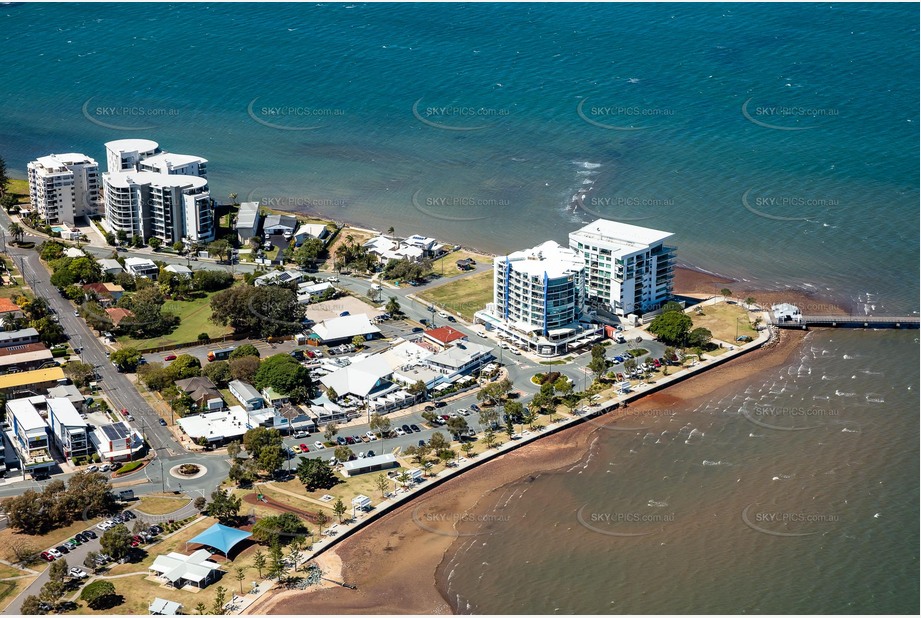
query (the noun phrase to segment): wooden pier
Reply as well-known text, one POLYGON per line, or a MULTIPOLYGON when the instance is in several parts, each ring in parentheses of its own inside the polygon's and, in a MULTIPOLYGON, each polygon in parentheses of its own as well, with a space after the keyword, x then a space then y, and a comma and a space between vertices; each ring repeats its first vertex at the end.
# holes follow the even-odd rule
POLYGON ((796 320, 777 321, 772 314, 772 324, 780 328, 800 329, 807 330, 810 326, 819 327, 893 329, 918 329, 921 318, 917 316, 869 316, 849 315, 827 316, 810 316, 802 315, 796 320))

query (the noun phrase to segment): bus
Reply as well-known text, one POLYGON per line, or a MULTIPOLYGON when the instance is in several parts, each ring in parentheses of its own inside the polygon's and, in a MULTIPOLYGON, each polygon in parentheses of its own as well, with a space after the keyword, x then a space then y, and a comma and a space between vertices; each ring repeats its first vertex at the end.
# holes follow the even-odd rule
POLYGON ((208 352, 208 358, 209 362, 220 360, 226 360, 235 349, 235 347, 228 347, 228 348, 213 350, 208 352))

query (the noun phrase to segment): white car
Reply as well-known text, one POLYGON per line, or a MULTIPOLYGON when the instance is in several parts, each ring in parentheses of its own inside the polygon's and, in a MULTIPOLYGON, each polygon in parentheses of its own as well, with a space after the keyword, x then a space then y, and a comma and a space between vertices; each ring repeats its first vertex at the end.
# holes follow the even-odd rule
POLYGON ((325 448, 324 444, 320 441, 315 441, 314 444, 315 448, 319 450, 323 449, 325 448))
POLYGON ((90 465, 87 469, 88 472, 95 472, 99 471, 99 467, 95 465, 90 465))
POLYGON ((112 523, 108 521, 104 521, 97 524, 96 528, 100 530, 105 531, 111 528, 112 527, 112 523))
POLYGON ((328 283, 329 282, 335 283, 339 282, 339 278, 335 276, 327 278, 328 283))
POLYGON ((459 408, 457 412, 461 415, 466 416, 468 416, 470 413, 467 409, 463 408, 459 408))
POLYGON ((50 549, 46 551, 55 558, 58 559, 64 556, 62 553, 56 549, 50 549))
POLYGON ((82 579, 87 577, 87 573, 82 569, 78 567, 72 567, 69 571, 69 575, 74 578, 78 578, 82 579))
POLYGON ((360 459, 362 459, 366 457, 366 453, 364 452, 359 452, 357 456, 360 459))
POLYGON ((444 318, 442 319, 447 319, 448 315, 447 313, 443 311, 439 311, 438 313, 439 317, 444 318))
POLYGON ((369 431, 364 434, 372 441, 377 440, 377 437, 373 432, 369 431))
POLYGON ((399 427, 395 429, 395 432, 397 436, 402 436, 406 435, 404 431, 400 428, 399 427))

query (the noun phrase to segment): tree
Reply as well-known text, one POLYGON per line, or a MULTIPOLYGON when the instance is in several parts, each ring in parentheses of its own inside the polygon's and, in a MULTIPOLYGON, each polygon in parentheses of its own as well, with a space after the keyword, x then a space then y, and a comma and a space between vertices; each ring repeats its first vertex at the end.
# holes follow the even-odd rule
POLYGON ((322 240, 314 238, 309 238, 298 247, 293 250, 291 254, 291 259, 300 267, 309 270, 325 251, 325 244, 322 240))
POLYGON ((606 349, 604 345, 600 344, 595 344, 591 349, 591 356, 593 359, 598 358, 605 358, 606 349))
POLYGON ((252 383, 259 368, 261 363, 260 358, 253 356, 246 356, 248 357, 237 358, 229 361, 231 373, 233 379, 252 383))
POLYGON ((133 347, 126 347, 111 353, 110 358, 111 362, 117 365, 121 371, 134 372, 137 368, 142 356, 139 350, 133 347))
POLYGON ((750 296, 746 298, 744 302, 746 306, 746 308, 750 310, 754 305, 755 307, 757 300, 753 297, 750 296))
POLYGON ((205 603, 200 601, 200 602, 196 604, 195 609, 195 610, 198 614, 199 615, 205 615, 207 612, 207 608, 205 604, 205 603))
POLYGON ((331 488, 339 482, 332 469, 328 463, 319 459, 300 457, 300 462, 297 467, 296 474, 299 480, 304 484, 307 491, 313 491, 320 488, 327 489, 331 488))
POLYGON ((299 539, 303 539, 310 532, 301 519, 292 513, 284 513, 277 515, 261 517, 252 528, 252 535, 255 540, 268 546, 285 545, 299 539))
POLYGON ((127 527, 123 524, 119 524, 104 532, 100 538, 100 545, 103 552, 115 560, 118 560, 124 557, 130 552, 132 537, 127 527))
POLYGON ((253 459, 259 460, 264 450, 271 447, 283 447, 283 439, 281 433, 276 429, 271 429, 263 427, 256 427, 247 431, 243 437, 243 445, 253 459))
POLYGON ((322 535, 322 529, 329 523, 330 519, 328 515, 323 511, 321 510, 316 513, 313 520, 317 523, 318 529, 322 535))
POLYGON ((99 555, 99 553, 95 551, 89 551, 85 558, 82 565, 94 571, 97 569, 97 565, 96 561, 99 555))
POLYGON ((208 244, 208 248, 207 249, 210 255, 217 256, 218 260, 222 261, 229 256, 232 248, 229 242, 224 239, 218 239, 208 244))
POLYGON ((236 567, 235 572, 234 578, 239 582, 240 590, 240 594, 243 595, 243 581, 246 576, 246 572, 245 568, 241 567, 236 567))
POLYGON ((203 375, 208 378, 219 388, 223 388, 227 383, 233 379, 229 361, 219 360, 208 364, 202 371, 203 375))
POLYGON ((292 543, 289 549, 288 558, 293 566, 294 571, 297 572, 298 568, 302 555, 298 544, 292 543))
POLYGON ((309 374, 309 370, 288 354, 284 353, 274 355, 264 360, 257 371, 254 380, 254 385, 260 390, 266 387, 270 387, 280 393, 287 395, 294 400, 303 400, 308 398, 312 389, 312 382, 309 374))
POLYGON ((260 469, 270 474, 277 470, 280 470, 286 458, 286 452, 282 446, 274 445, 263 448, 257 461, 260 469))
POLYGON ((242 502, 240 498, 219 488, 211 492, 211 501, 208 506, 208 515, 216 518, 221 524, 228 525, 234 523, 238 517, 242 502))
POLYGON ((250 343, 246 343, 236 348, 229 354, 229 360, 251 356, 258 358, 260 357, 260 352, 256 346, 250 343))
POLYGON ((687 342, 689 346, 697 348, 702 348, 708 345, 712 338, 712 333, 707 328, 699 327, 691 330, 687 337, 687 342))
MULTIPOLYGON (((6 164, 3 158, 0 156, 0 196, 5 196, 8 187, 10 183, 10 179, 7 174, 6 168, 6 164)), ((12 235, 12 227, 10 227, 10 232, 12 235)))
POLYGON ((459 447, 464 454, 469 457, 471 452, 473 449, 473 443, 469 442, 464 442, 459 447))
POLYGON ((677 359, 676 351, 674 347, 668 346, 664 349, 663 356, 666 361, 673 361, 677 359))
POLYGON ((91 364, 76 361, 72 361, 65 364, 63 367, 64 374, 71 379, 76 386, 81 387, 87 386, 89 382, 95 379, 95 367, 91 364))
POLYGON ((326 388, 325 393, 328 399, 332 402, 338 401, 339 396, 335 389, 331 386, 326 388))
POLYGON ((361 335, 355 335, 352 339, 352 345, 359 349, 363 348, 366 342, 365 338, 361 335))
POLYGON ((45 610, 43 608, 43 604, 37 595, 29 595, 24 600, 20 608, 20 612, 24 615, 41 615, 45 614, 45 610))
POLYGON ((49 579, 53 581, 63 582, 68 575, 69 567, 66 558, 61 558, 51 563, 48 570, 49 579))
POLYGON ((371 416, 369 424, 371 431, 379 433, 382 440, 386 438, 390 431, 391 426, 391 422, 389 418, 378 413, 371 414, 371 416))
POLYGON ((192 285, 197 289, 206 292, 213 292, 226 289, 232 285, 234 281, 233 275, 227 271, 202 269, 194 272, 192 276, 192 285))
POLYGON ((231 461, 235 461, 239 455, 241 451, 241 443, 237 441, 233 441, 226 446, 228 457, 231 461))
POLYGON ((450 417, 446 426, 454 438, 456 440, 460 440, 461 437, 469 428, 468 424, 465 418, 461 416, 450 417))
POLYGON ((656 316, 650 324, 648 330, 669 346, 678 346, 684 344, 693 325, 692 318, 683 312, 668 312, 656 316))
POLYGON ((199 496, 194 499, 193 505, 199 512, 203 511, 207 505, 207 501, 203 496, 199 496))
POLYGON ((595 375, 596 379, 600 378, 604 373, 607 369, 608 365, 607 359, 603 356, 599 357, 593 357, 591 361, 588 363, 587 368, 592 371, 595 375))
POLYGON ((226 589, 222 586, 217 586, 216 593, 211 609, 211 613, 215 615, 222 615, 226 612, 224 606, 226 602, 226 589))
POLYGON ((340 496, 333 505, 333 512, 337 517, 340 523, 342 523, 342 518, 346 511, 346 507, 340 496))
POLYGON ((157 237, 151 237, 148 241, 148 246, 155 251, 159 250, 162 244, 162 240, 157 237))
POLYGON ((338 425, 334 422, 329 422, 326 426, 324 433, 324 437, 327 442, 332 442, 335 438, 338 433, 338 425))
POLYGON ((280 579, 284 577, 288 570, 288 566, 285 563, 280 545, 276 544, 270 548, 270 556, 269 577, 280 579))
POLYGON ((381 499, 383 499, 389 486, 389 481, 387 476, 383 472, 374 478, 374 486, 379 490, 381 495, 381 499))
POLYGON ((20 224, 14 222, 9 225, 9 232, 15 242, 20 242, 24 234, 24 230, 20 224))
POLYGON ((353 457, 353 453, 351 449, 347 446, 342 445, 335 448, 334 451, 334 457, 340 462, 344 462, 348 461, 353 457))
POLYGON ((114 586, 110 581, 104 580, 96 580, 83 588, 80 595, 80 599, 87 602, 90 608, 95 609, 99 609, 105 607, 108 599, 115 596, 116 590, 114 586))
POLYGON ((448 440, 445 437, 443 433, 437 431, 432 434, 428 442, 431 449, 437 453, 439 451, 448 448, 450 444, 448 440))
POLYGON ((173 378, 173 382, 183 379, 200 376, 201 374, 201 363, 198 358, 187 354, 181 354, 166 368, 173 378))
POLYGON ((266 565, 266 557, 262 550, 258 549, 253 556, 253 567, 256 568, 260 579, 262 578, 262 572, 266 565))
POLYGON ((401 307, 396 296, 390 296, 388 301, 385 307, 386 312, 392 316, 396 316, 401 314, 401 307))
POLYGON ((496 441, 496 436, 494 430, 490 427, 488 427, 484 430, 483 439, 484 444, 487 449, 491 448, 495 445, 496 441))
POLYGON ((720 294, 725 297, 730 298, 732 297, 733 293, 730 289, 726 288, 722 288, 720 291, 720 294))
POLYGON ((261 286, 237 285, 216 293, 210 300, 212 311, 211 321, 220 325, 230 325, 237 333, 246 333, 260 337, 277 336, 289 334, 300 331, 303 326, 297 318, 301 314, 295 292, 287 287, 279 286, 261 286))
POLYGON ((505 420, 505 431, 508 437, 510 438, 514 435, 514 431, 513 420, 511 416, 506 415, 505 420))
POLYGON ((39 599, 51 606, 52 611, 56 610, 58 605, 66 590, 63 580, 59 581, 55 580, 50 580, 41 587, 39 594, 39 599))

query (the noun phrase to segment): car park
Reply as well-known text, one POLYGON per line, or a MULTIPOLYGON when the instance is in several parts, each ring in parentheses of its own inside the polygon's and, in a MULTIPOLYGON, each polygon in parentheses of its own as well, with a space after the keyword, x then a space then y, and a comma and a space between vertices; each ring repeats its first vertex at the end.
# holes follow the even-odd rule
POLYGON ((309 449, 307 445, 302 443, 302 444, 299 445, 302 453, 308 453, 310 449, 309 449))

